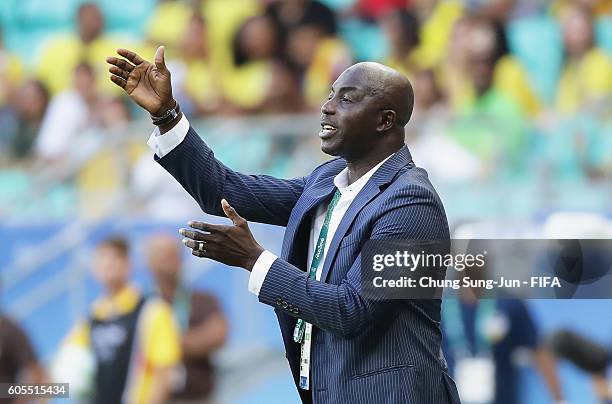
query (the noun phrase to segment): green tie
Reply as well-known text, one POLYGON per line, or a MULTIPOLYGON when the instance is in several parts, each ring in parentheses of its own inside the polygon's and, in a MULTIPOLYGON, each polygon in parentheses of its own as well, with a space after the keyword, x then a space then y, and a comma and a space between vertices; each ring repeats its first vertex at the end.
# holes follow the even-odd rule
MULTIPOLYGON (((342 194, 337 189, 328 207, 324 222, 321 228, 316 246, 313 255, 308 276, 312 279, 316 279, 317 268, 318 268, 324 253, 329 225, 332 213, 342 194)), ((301 343, 304 337, 305 323, 304 319, 298 319, 293 334, 294 342, 301 343)))

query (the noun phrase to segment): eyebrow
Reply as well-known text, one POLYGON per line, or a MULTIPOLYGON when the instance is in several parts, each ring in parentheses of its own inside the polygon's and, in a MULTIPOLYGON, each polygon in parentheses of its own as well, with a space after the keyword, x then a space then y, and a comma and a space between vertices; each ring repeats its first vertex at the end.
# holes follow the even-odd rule
POLYGON ((343 91, 345 92, 350 91, 359 90, 360 88, 352 86, 345 86, 347 87, 342 87, 337 90, 337 91, 332 87, 331 90, 332 92, 339 92, 343 91))

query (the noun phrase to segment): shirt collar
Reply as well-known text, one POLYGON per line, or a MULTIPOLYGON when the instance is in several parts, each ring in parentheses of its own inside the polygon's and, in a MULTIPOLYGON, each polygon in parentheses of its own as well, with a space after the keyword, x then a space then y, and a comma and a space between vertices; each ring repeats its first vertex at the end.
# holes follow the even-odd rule
POLYGON ((348 183, 349 179, 348 174, 348 167, 344 168, 340 173, 335 176, 334 180, 334 184, 338 189, 342 195, 354 195, 358 194, 360 190, 364 187, 367 182, 373 175, 393 154, 391 154, 350 185, 348 183))
POLYGON ((127 314, 135 308, 139 301, 141 295, 139 291, 135 286, 128 284, 120 291, 113 296, 104 296, 95 303, 93 309, 93 314, 95 318, 105 320, 114 316, 127 314))

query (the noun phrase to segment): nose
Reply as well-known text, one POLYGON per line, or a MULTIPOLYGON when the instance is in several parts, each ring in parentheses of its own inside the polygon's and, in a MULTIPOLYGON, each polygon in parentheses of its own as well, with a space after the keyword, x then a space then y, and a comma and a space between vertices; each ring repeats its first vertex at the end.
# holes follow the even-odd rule
POLYGON ((332 115, 336 112, 335 111, 333 107, 333 98, 330 98, 324 102, 321 108, 321 111, 323 115, 332 115))

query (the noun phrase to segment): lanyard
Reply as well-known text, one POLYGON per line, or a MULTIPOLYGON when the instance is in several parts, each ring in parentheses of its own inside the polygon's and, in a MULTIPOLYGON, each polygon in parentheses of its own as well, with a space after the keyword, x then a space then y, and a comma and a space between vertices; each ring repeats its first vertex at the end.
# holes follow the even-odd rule
MULTIPOLYGON (((302 319, 298 319, 294 329, 293 338, 295 342, 300 343, 300 363, 299 388, 308 390, 310 386, 310 357, 312 330, 313 326, 302 319)), ((337 189, 328 207, 324 222, 321 229, 313 255, 308 276, 311 279, 316 279, 317 270, 323 257, 332 213, 341 196, 341 192, 337 189)))
POLYGON ((173 310, 179 324, 180 328, 184 333, 189 327, 189 322, 191 311, 191 305, 192 295, 191 291, 183 287, 179 286, 175 294, 172 304, 173 310))
MULTIPOLYGON (((446 324, 445 327, 446 333, 449 339, 449 342, 454 354, 459 357, 471 357, 465 322, 463 320, 460 304, 460 299, 455 298, 453 299, 445 299, 443 306, 443 316, 446 324)), ((484 334, 484 323, 491 318, 495 310, 495 299, 480 299, 475 314, 475 336, 476 342, 475 351, 475 355, 479 356, 488 354, 490 350, 490 345, 484 334)))
MULTIPOLYGON (((311 279, 316 279, 316 274, 322 258, 323 256, 326 243, 326 240, 332 213, 342 194, 337 189, 328 207, 324 222, 320 231, 317 243, 313 255, 308 276, 311 279)), ((293 334, 293 338, 295 342, 300 343, 304 340, 305 323, 303 319, 298 319, 293 334)))

